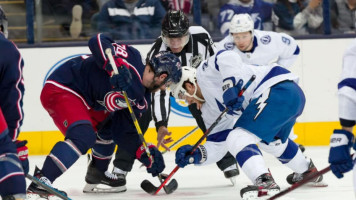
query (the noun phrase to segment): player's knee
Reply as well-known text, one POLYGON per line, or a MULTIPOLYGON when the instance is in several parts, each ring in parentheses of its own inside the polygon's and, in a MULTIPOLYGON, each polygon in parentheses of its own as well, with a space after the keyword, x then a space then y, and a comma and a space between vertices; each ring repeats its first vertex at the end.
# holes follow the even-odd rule
POLYGON ((24 194, 26 193, 25 188, 26 188, 26 184, 23 171, 22 169, 20 160, 18 158, 16 153, 3 153, 5 154, 0 154, 0 195, 5 196, 13 194, 24 194), (11 174, 11 176, 8 175, 11 174))
POLYGON ((93 148, 92 147, 92 152, 94 156, 99 157, 103 159, 111 159, 112 155, 113 154, 115 149, 115 144, 111 137, 106 137, 105 135, 97 134, 96 141, 96 142, 93 148))
POLYGON ((250 144, 246 146, 241 150, 241 151, 236 154, 236 159, 240 166, 242 167, 246 161, 250 159, 251 157, 256 156, 262 156, 262 154, 260 150, 258 148, 256 144, 250 144))
POLYGON ((267 144, 263 142, 258 143, 260 149, 261 149, 266 152, 275 156, 276 157, 280 157, 285 151, 288 145, 288 139, 286 142, 282 143, 283 142, 279 139, 277 140, 272 142, 268 144, 267 144))
POLYGON ((96 134, 91 124, 79 124, 68 128, 66 135, 66 140, 72 141, 70 142, 75 145, 75 147, 82 153, 80 154, 85 154, 89 149, 93 147, 96 141, 96 134))

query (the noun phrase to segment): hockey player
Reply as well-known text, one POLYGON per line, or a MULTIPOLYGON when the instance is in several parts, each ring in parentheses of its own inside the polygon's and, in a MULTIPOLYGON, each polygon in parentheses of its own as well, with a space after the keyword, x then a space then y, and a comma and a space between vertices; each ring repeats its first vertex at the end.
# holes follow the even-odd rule
POLYGON ((254 29, 254 22, 249 14, 238 14, 233 16, 230 24, 229 31, 230 34, 226 36, 223 40, 216 44, 218 50, 224 49, 228 50, 232 50, 238 53, 244 63, 259 65, 265 65, 273 63, 277 63, 283 67, 290 68, 295 62, 299 54, 300 50, 294 38, 286 34, 269 31, 263 31, 254 29))
POLYGON ((28 150, 26 146, 26 141, 21 141, 17 140, 23 120, 23 105, 24 85, 22 72, 24 64, 22 57, 15 44, 7 39, 8 32, 7 29, 7 19, 1 5, 0 7, 0 88, 0 168, 0 195, 3 200, 25 199, 26 195, 26 184, 24 174, 28 173, 29 165, 27 157, 28 155, 28 150))
POLYGON ((356 150, 356 145, 354 141, 353 128, 356 122, 356 115, 355 111, 356 107, 356 67, 355 63, 356 53, 356 41, 355 39, 349 47, 348 47, 343 56, 343 65, 342 69, 341 80, 338 85, 339 114, 339 118, 342 129, 335 129, 332 135, 330 141, 330 148, 329 159, 330 167, 332 171, 337 178, 342 178, 344 173, 349 172, 353 167, 354 173, 354 190, 356 196, 356 187, 355 183, 356 177, 356 168, 354 167, 355 159, 356 155, 351 159, 350 151, 351 147, 356 150))
MULTIPOLYGON (((255 197, 264 192, 271 195, 279 191, 279 188, 265 164, 261 153, 256 144, 265 151, 275 156, 281 162, 295 172, 287 177, 287 182, 293 184, 301 180, 306 176, 317 171, 312 161, 304 156, 296 144, 288 138, 290 131, 298 116, 302 113, 305 102, 304 94, 296 82, 298 78, 287 70, 277 65, 270 65, 255 67, 244 63, 236 52, 222 50, 204 62, 196 69, 189 67, 182 67, 182 74, 179 82, 171 84, 170 88, 176 98, 184 99, 190 104, 194 102, 198 104, 201 109, 204 121, 207 127, 211 126, 222 111, 227 107, 229 111, 207 137, 207 141, 204 145, 200 145, 196 151, 191 155, 186 154, 192 149, 192 145, 186 145, 179 148, 176 153, 176 162, 179 167, 184 167, 189 164, 205 165, 216 162, 228 151, 234 156, 242 169, 254 185, 242 189, 240 193, 243 199, 255 197), (241 96, 238 95, 243 85, 249 80, 252 75, 256 75, 256 79, 241 96)), ((312 181, 317 184, 322 180, 321 176, 312 181)))
MULTIPOLYGON (((182 11, 168 11, 162 22, 162 32, 161 37, 157 38, 150 50, 147 56, 147 60, 151 58, 161 51, 167 50, 172 52, 181 59, 182 65, 188 65, 196 68, 201 62, 214 54, 216 49, 208 32, 202 26, 189 26, 189 21, 182 11)), ((157 132, 158 147, 161 145, 168 150, 168 148, 165 144, 172 141, 171 138, 163 139, 171 134, 167 129, 170 107, 169 98, 170 94, 164 90, 162 90, 155 93, 153 97, 152 108, 153 116, 157 132)), ((134 160, 131 156, 131 158, 124 154, 124 151, 117 151, 116 158, 114 161, 114 168, 113 172, 121 177, 126 176, 127 172, 131 171, 134 160)), ((228 153, 224 158, 217 163, 218 167, 224 172, 224 176, 229 179, 234 183, 234 177, 239 174, 236 163, 236 160, 228 153)), ((201 112, 196 109, 196 105, 189 105, 189 109, 196 121, 200 129, 204 132, 207 130, 201 116, 201 112)), ((152 119, 151 114, 150 108, 139 121, 143 133, 148 128, 149 124, 152 119)), ((119 145, 117 149, 121 149, 119 145)))
MULTIPOLYGON (((116 43, 111 39, 99 33, 90 39, 88 44, 92 54, 74 58, 64 63, 49 75, 41 92, 41 101, 43 106, 48 112, 59 129, 65 136, 65 140, 56 143, 47 157, 41 170, 36 168, 34 175, 42 181, 50 185, 70 167, 76 162, 80 155, 84 154, 97 143, 104 143, 106 138, 97 136, 95 132, 108 116, 112 116, 112 123, 108 124, 113 141, 139 160, 147 167, 147 171, 154 176, 163 171, 165 167, 162 155, 154 145, 149 146, 152 159, 145 152, 127 108, 122 91, 126 91, 136 116, 140 116, 150 105, 150 92, 163 87, 171 81, 171 70, 177 70, 180 65, 179 61, 173 54, 158 54, 154 59, 160 60, 154 65, 150 62, 144 64, 139 51, 130 46, 116 43), (108 47, 112 50, 119 74, 115 74, 104 52, 108 47), (161 68, 162 61, 170 62, 172 57, 178 62, 171 63, 169 69, 166 65, 161 68)), ((115 187, 125 185, 122 181, 105 173, 106 169, 102 169, 101 162, 91 163, 99 171, 88 170, 86 181, 90 184, 97 184, 103 181, 115 187)), ((29 199, 48 198, 50 194, 32 182, 27 191, 29 199)))
MULTIPOLYGON (((286 68, 290 68, 295 62, 300 52, 300 50, 294 38, 284 33, 279 33, 268 31, 254 30, 254 22, 249 14, 237 14, 232 17, 229 29, 230 34, 227 36, 216 45, 218 50, 224 49, 228 50, 232 50, 238 53, 244 63, 255 65, 267 65, 272 63, 276 63, 286 68)), ((290 137, 293 140, 298 137, 292 131, 290 137)), ((302 151, 306 150, 303 145, 299 145, 302 151)))

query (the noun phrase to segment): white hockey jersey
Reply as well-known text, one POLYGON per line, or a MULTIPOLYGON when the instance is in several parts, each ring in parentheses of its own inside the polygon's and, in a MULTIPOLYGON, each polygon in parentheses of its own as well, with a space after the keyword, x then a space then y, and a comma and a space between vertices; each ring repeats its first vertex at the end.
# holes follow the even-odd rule
POLYGON ((345 51, 343 57, 343 64, 341 76, 341 81, 347 79, 351 78, 354 79, 356 78, 356 38, 352 43, 345 51))
POLYGON ((297 58, 299 54, 299 48, 295 40, 290 36, 286 34, 267 31, 254 30, 254 34, 253 47, 251 51, 245 52, 240 51, 235 45, 231 33, 218 43, 216 45, 218 51, 223 49, 228 50, 233 50, 237 52, 240 56, 243 62, 250 64, 265 65, 276 63, 281 66, 287 68, 291 67, 297 58))
MULTIPOLYGON (((250 101, 250 100, 258 97, 266 90, 276 84, 285 80, 298 81, 298 77, 291 73, 287 70, 277 65, 266 65, 257 67, 243 63, 241 59, 235 51, 225 50, 226 51, 221 51, 202 63, 197 70, 197 81, 205 100, 205 102, 201 108, 202 114, 206 127, 210 127, 211 125, 225 108, 223 101, 223 88, 231 87, 237 83, 242 78, 244 86, 252 76, 255 75, 256 79, 243 94, 245 98, 243 104, 243 108, 246 108, 250 101)), ((233 128, 233 126, 241 113, 242 112, 238 112, 233 115, 229 114, 225 116, 213 130, 210 134, 213 134, 220 131, 233 128)))

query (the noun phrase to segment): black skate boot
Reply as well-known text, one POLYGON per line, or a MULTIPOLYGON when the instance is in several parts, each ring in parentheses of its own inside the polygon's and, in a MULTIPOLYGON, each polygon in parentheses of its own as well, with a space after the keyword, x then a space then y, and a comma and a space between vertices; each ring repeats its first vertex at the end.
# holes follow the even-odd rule
POLYGON ((235 164, 229 167, 224 170, 224 174, 225 178, 230 179, 231 182, 234 186, 236 183, 236 176, 240 175, 239 174, 239 170, 237 165, 235 164))
MULTIPOLYGON (((317 168, 315 166, 312 161, 311 159, 308 168, 309 169, 305 172, 300 174, 295 172, 289 175, 288 175, 286 179, 288 183, 292 185, 296 183, 317 172, 318 172, 317 168)), ((326 187, 327 185, 326 183, 322 182, 323 178, 322 174, 321 176, 318 177, 310 181, 310 183, 308 183, 308 185, 318 187, 326 187)))
POLYGON ((256 179, 255 184, 256 185, 250 185, 242 189, 241 188, 240 194, 243 200, 253 200, 266 195, 272 196, 280 191, 280 187, 276 184, 271 174, 270 173, 266 173, 261 175, 256 179))
MULTIPOLYGON (((44 199, 48 199, 49 197, 53 197, 54 195, 50 193, 46 190, 40 186, 33 182, 28 186, 26 198, 27 200, 43 198, 44 199)), ((34 177, 35 178, 36 178, 43 183, 51 187, 52 187, 52 184, 50 180, 42 174, 41 170, 36 166, 35 168, 34 177)), ((54 189, 66 196, 68 195, 63 191, 53 188, 54 189)))
POLYGON ((90 162, 85 179, 86 183, 87 183, 83 190, 84 193, 114 193, 125 192, 126 190, 126 181, 125 177, 118 176, 107 171, 104 172, 100 171, 92 165, 92 162, 90 162), (99 183, 100 184, 104 185, 104 187, 100 187, 99 183))

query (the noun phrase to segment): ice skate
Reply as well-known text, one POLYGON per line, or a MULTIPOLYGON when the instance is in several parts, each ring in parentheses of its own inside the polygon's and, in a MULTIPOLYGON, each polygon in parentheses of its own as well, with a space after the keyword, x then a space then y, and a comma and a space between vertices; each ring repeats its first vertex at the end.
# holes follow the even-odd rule
MULTIPOLYGON (((50 193, 46 190, 40 186, 32 182, 29 186, 27 190, 26 200, 30 200, 45 199, 53 200, 62 199, 50 193)), ((43 183, 47 185, 52 187, 52 184, 50 180, 42 174, 41 170, 36 166, 34 174, 35 179, 36 178, 43 183)), ((54 189, 66 196, 68 195, 63 191, 53 188, 54 189)))
POLYGON ((93 166, 92 167, 92 162, 90 162, 85 179, 86 183, 87 183, 84 188, 83 191, 85 193, 114 193, 125 192, 126 190, 126 181, 125 177, 119 176, 115 174, 111 173, 107 171, 106 172, 102 172, 97 169, 93 166))
MULTIPOLYGON (((318 172, 317 168, 315 166, 312 161, 311 159, 310 162, 310 163, 306 172, 300 174, 298 173, 293 173, 289 175, 288 175, 286 179, 288 183, 292 185, 296 183, 313 174, 314 173, 318 172)), ((327 184, 322 181, 323 180, 323 176, 322 175, 318 177, 310 181, 311 182, 306 185, 317 187, 324 187, 328 186, 327 184)))
POLYGON ((224 174, 225 178, 229 179, 234 186, 236 183, 236 176, 240 175, 239 174, 239 170, 236 164, 232 165, 224 170, 224 174))
POLYGON ((258 177, 255 182, 255 185, 250 185, 242 189, 241 188, 240 194, 243 200, 250 200, 259 199, 257 198, 269 195, 267 196, 272 196, 276 194, 280 191, 280 187, 276 184, 271 174, 269 173, 265 173, 258 177))

